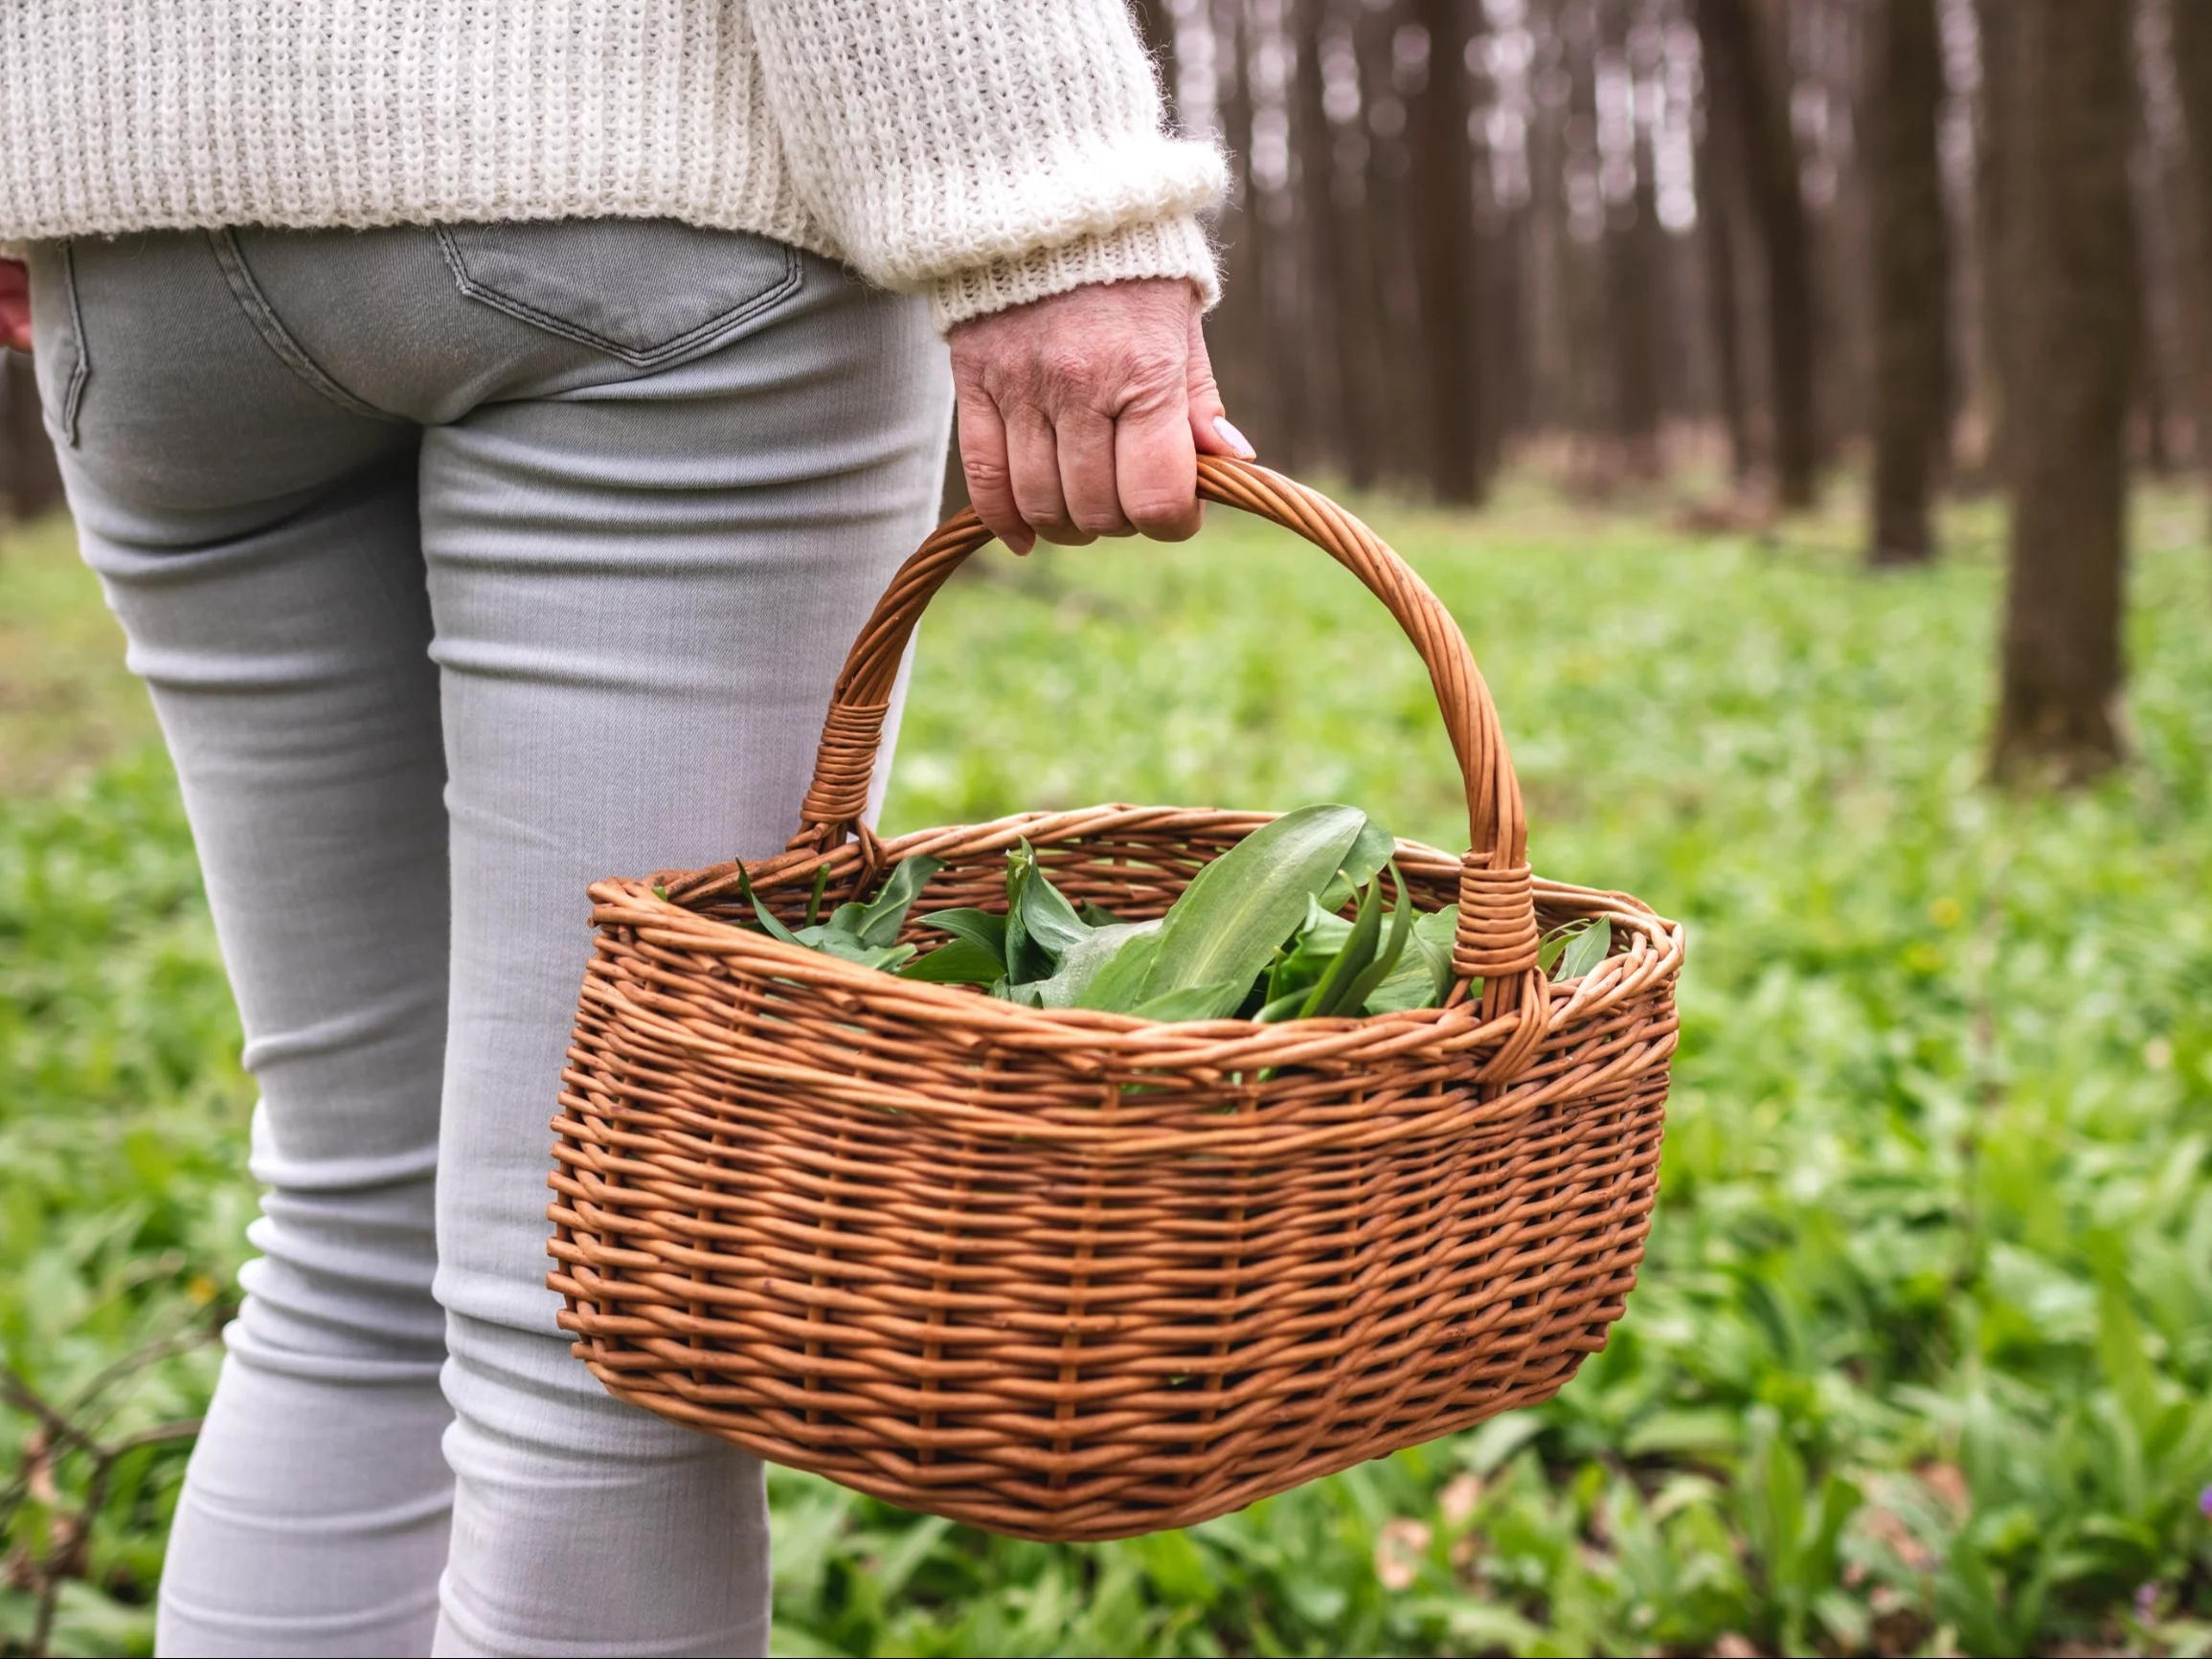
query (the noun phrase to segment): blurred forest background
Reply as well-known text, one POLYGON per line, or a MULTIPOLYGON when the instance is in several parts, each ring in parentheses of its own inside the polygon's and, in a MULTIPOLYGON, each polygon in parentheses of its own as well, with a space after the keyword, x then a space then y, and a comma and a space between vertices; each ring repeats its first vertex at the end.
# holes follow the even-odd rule
MULTIPOLYGON (((2212 1654, 2212 0, 1140 0, 1178 123, 1231 154, 1226 299, 1208 331, 1230 409, 1271 463, 1343 491, 1452 606, 1491 680, 1530 805, 1532 859, 1546 876, 1632 891, 1691 928, 1661 1196, 1642 1280, 1609 1345, 1556 1400, 1183 1533, 1083 1549, 1007 1543, 776 1470, 777 1651, 789 1654, 2212 1654)), ((64 520, 26 363, 9 360, 0 430, 0 1653, 146 1652, 168 1520, 244 1253, 250 1081, 169 763, 64 520)), ((1270 530, 1218 511, 1193 549, 1134 544, 974 565, 930 611, 886 817, 892 831, 1111 798, 1269 807, 1348 799, 1412 838, 1460 844, 1459 790, 1420 664, 1345 575, 1270 530)))

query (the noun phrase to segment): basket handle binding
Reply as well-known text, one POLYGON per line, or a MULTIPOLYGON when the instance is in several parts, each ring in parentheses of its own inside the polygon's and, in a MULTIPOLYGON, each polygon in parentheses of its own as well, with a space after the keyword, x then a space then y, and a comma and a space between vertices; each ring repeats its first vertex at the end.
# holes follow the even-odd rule
MULTIPOLYGON (((1541 1034, 1542 978, 1524 803, 1491 696, 1458 625, 1417 574, 1366 526, 1321 494, 1259 465, 1203 454, 1197 459, 1200 498, 1242 509, 1298 533, 1343 564, 1391 612, 1425 662, 1465 785, 1470 848, 1461 861, 1454 966, 1458 976, 1484 980, 1484 1014, 1493 1018, 1521 1008, 1523 1029, 1498 1057, 1502 1077, 1518 1070, 1541 1034)), ((834 690, 792 850, 828 851, 851 836, 874 839, 862 821, 894 681, 914 629, 932 597, 968 556, 995 539, 969 509, 943 524, 897 572, 850 650, 834 690)))

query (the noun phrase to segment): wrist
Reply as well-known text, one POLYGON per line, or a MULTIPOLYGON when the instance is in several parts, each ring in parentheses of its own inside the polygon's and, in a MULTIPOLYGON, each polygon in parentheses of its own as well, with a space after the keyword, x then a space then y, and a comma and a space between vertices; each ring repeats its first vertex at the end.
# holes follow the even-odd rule
POLYGON ((967 321, 1092 284, 1149 279, 1182 279, 1193 285, 1203 308, 1210 308, 1220 298, 1214 253, 1196 217, 1177 215, 1083 237, 947 275, 931 285, 932 316, 941 335, 967 321))

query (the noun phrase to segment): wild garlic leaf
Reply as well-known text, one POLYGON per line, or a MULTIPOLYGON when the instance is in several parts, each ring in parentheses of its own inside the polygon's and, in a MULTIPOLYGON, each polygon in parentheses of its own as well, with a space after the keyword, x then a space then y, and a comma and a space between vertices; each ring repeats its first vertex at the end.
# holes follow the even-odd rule
POLYGON ((1140 998, 1159 948, 1161 921, 1140 924, 1095 971, 1086 986, 1076 996, 1072 1005, 1090 1010, 1121 1013, 1131 1012, 1140 998))
POLYGON ((1563 980, 1579 978, 1592 971, 1607 957, 1612 942, 1610 922, 1604 917, 1589 918, 1565 946, 1557 977, 1563 980))
POLYGON ((1321 909, 1317 902, 1310 902, 1306 919, 1270 968, 1267 997, 1270 1003, 1297 994, 1301 998, 1321 978, 1350 934, 1352 924, 1342 917, 1321 909))
MULTIPOLYGON (((869 945, 887 948, 894 943, 910 909, 927 882, 945 867, 942 860, 919 855, 907 858, 893 867, 877 897, 861 908, 858 915, 848 926, 848 930, 869 945)), ((853 907, 841 906, 833 918, 833 925, 844 925, 836 921, 853 907)))
POLYGON ((1195 1020, 1228 1018, 1242 1004, 1251 981, 1226 980, 1205 985, 1183 987, 1141 1000, 1130 1012, 1138 1017, 1165 1021, 1195 1020))
POLYGON ((872 946, 841 930, 818 926, 801 931, 797 939, 824 954, 876 969, 896 970, 915 955, 915 948, 910 945, 872 946))
POLYGON ((1408 949, 1391 973, 1366 998, 1366 1008, 1371 1014, 1439 1006, 1450 993, 1453 978, 1451 963, 1457 920, 1456 905, 1421 914, 1414 920, 1408 949))
POLYGON ((1301 1010, 1300 1018, 1323 1018, 1339 1012, 1345 990, 1373 962, 1381 936, 1380 883, 1370 883, 1362 892, 1359 908, 1344 944, 1320 982, 1314 987, 1301 1010))
POLYGON ((753 910, 756 922, 763 932, 785 943, 797 944, 801 942, 767 908, 755 892, 744 865, 740 863, 738 866, 738 877, 741 895, 753 910))
POLYGON ((1089 937, 1093 930, 1052 883, 1040 863, 1024 886, 1020 897, 1021 916, 1028 937, 1056 957, 1089 937))
POLYGON ((973 939, 956 937, 900 970, 901 976, 922 982, 987 986, 1004 973, 1004 963, 996 953, 973 939))
POLYGON ((1309 899, 1344 862, 1367 822, 1366 815, 1346 805, 1322 805, 1300 809, 1267 823, 1201 869, 1164 917, 1160 946, 1143 991, 1146 1000, 1186 988, 1226 983, 1249 988, 1307 914, 1309 899))
POLYGON ((915 918, 916 926, 940 930, 987 951, 1004 967, 1006 916, 970 907, 960 907, 937 911, 915 918))
POLYGON ((1007 904, 1004 953, 1009 976, 1017 984, 1037 984, 1055 973, 1059 952, 1073 940, 1069 930, 1081 930, 1081 923, 1043 872, 1034 850, 1025 839, 1008 851, 1007 904), (1033 921, 1045 927, 1047 936, 1040 938, 1032 931, 1033 921), (1029 897, 1032 886, 1045 889, 1033 902, 1029 897))
POLYGON ((1051 1009, 1092 1005, 1083 999, 1094 981, 1137 939, 1156 939, 1162 925, 1159 921, 1136 924, 1121 923, 1086 930, 1083 936, 1060 954, 1055 974, 1039 985, 1043 1005, 1051 1009))
POLYGON ((1353 898, 1396 855, 1395 838, 1369 819, 1345 856, 1337 874, 1319 895, 1320 906, 1326 912, 1334 913, 1353 898))
MULTIPOLYGON (((1407 886, 1393 864, 1389 867, 1397 894, 1388 937, 1371 963, 1343 990, 1334 1012, 1354 1017, 1366 1011, 1368 998, 1394 969, 1405 953, 1411 930, 1413 908, 1407 886)), ((1370 884, 1370 891, 1379 892, 1380 877, 1370 884)))
POLYGON ((1551 930, 1541 938, 1539 945, 1539 967, 1549 974, 1559 961, 1569 945, 1589 930, 1590 920, 1585 918, 1569 921, 1551 930))

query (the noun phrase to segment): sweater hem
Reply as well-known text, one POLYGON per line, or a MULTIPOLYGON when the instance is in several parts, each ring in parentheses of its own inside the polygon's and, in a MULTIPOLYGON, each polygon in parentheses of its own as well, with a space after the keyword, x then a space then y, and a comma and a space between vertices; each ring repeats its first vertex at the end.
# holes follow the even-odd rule
POLYGON ((1196 288, 1207 310, 1219 302, 1220 288, 1214 254, 1203 227, 1194 216, 1176 216, 1044 248, 942 278, 930 286, 932 318, 941 334, 975 317, 1028 303, 1093 283, 1157 279, 1185 279, 1196 288))

